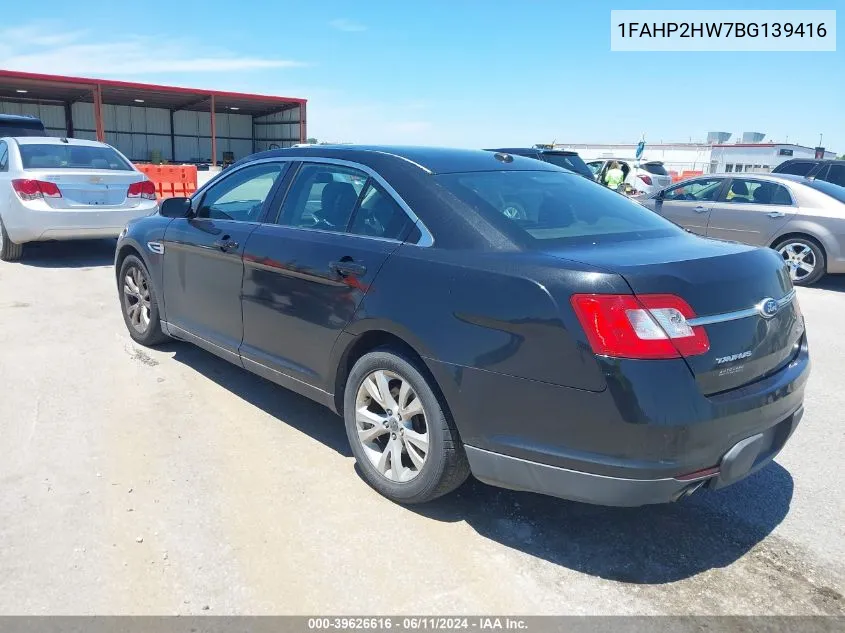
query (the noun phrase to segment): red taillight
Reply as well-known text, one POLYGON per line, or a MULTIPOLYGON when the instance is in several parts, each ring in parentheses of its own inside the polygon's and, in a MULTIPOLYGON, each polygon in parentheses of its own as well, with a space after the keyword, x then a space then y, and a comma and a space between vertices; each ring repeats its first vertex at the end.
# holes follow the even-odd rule
POLYGON ((15 179, 11 181, 13 189, 22 200, 29 201, 45 197, 52 198, 59 198, 63 196, 55 183, 30 179, 15 179))
POLYGON ((642 174, 637 176, 647 185, 652 185, 652 180, 650 176, 642 174))
POLYGON ((696 316, 690 306, 682 299, 673 295, 636 295, 577 294, 572 296, 571 303, 594 352, 599 355, 637 359, 665 359, 702 354, 709 350, 709 340, 702 326, 689 326, 687 319, 696 316))
POLYGON ((156 200, 156 192, 154 183, 148 180, 144 180, 130 184, 127 195, 128 198, 140 198, 152 200, 156 200))

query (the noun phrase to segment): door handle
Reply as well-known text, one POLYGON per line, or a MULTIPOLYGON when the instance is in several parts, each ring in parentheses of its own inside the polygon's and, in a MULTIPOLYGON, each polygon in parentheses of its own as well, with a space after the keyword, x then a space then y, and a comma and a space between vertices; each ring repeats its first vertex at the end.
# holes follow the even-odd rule
POLYGON ((367 268, 363 265, 350 260, 341 259, 343 260, 332 262, 329 264, 329 268, 342 276, 355 276, 360 277, 366 274, 367 268))
POLYGON ((701 213, 705 212, 709 210, 707 207, 701 206, 695 206, 693 210, 697 213, 701 213))
POLYGON ((771 218, 780 218, 785 217, 785 213, 783 212, 770 212, 766 215, 771 218))
POLYGON ((215 241, 214 246, 224 251, 236 250, 239 248, 239 244, 237 241, 226 238, 215 241))

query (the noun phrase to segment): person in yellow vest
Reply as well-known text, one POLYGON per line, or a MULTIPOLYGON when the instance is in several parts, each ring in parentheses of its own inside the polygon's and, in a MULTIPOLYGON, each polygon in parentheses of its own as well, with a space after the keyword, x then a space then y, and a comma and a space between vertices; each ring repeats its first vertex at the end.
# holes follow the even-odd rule
POLYGON ((618 190, 619 186, 624 182, 625 176, 618 162, 614 161, 606 173, 604 179, 605 185, 612 190, 618 190))

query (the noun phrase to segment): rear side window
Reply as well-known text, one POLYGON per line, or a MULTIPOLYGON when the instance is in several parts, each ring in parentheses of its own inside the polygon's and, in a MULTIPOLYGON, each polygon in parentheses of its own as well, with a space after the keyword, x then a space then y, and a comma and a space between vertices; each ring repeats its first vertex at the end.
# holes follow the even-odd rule
POLYGON ((6 143, 0 140, 0 172, 4 172, 8 171, 8 147, 6 143))
POLYGON ((388 193, 371 180, 361 198, 361 202, 355 214, 349 232, 360 235, 401 240, 411 223, 410 219, 404 211, 388 193))
POLYGON ((840 186, 845 187, 845 165, 831 165, 825 178, 823 179, 829 182, 840 186))
POLYGON ((725 196, 726 201, 734 203, 743 203, 777 205, 792 205, 792 199, 788 190, 783 186, 773 182, 748 179, 734 180, 725 196))
POLYGON ((577 175, 563 172, 505 171, 442 174, 434 177, 438 183, 505 233, 528 245, 536 244, 540 247, 551 242, 571 243, 584 241, 597 243, 683 233, 681 229, 653 212, 617 193, 577 175))
POLYGON ((133 167, 113 149, 109 147, 73 145, 69 144, 32 144, 26 143, 19 146, 24 169, 94 169, 124 171, 132 171, 133 167))
POLYGON ((22 120, 8 121, 0 120, 0 136, 16 137, 39 136, 46 136, 45 128, 40 120, 34 119, 31 121, 22 120))
POLYGON ((281 214, 280 224, 297 227, 341 232, 345 232, 361 193, 368 179, 366 174, 358 170, 341 166, 322 164, 304 164, 298 172, 285 200, 281 214))
POLYGON ((662 163, 642 163, 640 167, 651 174, 664 176, 669 174, 662 163))
POLYGON ((807 161, 795 161, 775 168, 774 172, 779 173, 803 176, 807 175, 815 165, 815 163, 807 161))

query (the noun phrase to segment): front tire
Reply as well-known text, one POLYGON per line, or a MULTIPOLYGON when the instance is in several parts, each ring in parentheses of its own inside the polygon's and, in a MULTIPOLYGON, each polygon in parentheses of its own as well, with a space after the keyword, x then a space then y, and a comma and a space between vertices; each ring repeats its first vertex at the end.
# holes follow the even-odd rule
POLYGON ((344 394, 344 420, 350 445, 363 477, 368 484, 384 496, 398 503, 409 504, 427 502, 457 489, 469 476, 469 465, 457 430, 447 415, 430 382, 413 360, 392 350, 382 349, 364 355, 355 364, 349 375, 344 394))
POLYGON ((122 315, 130 335, 133 340, 145 346, 152 346, 165 342, 169 338, 162 332, 156 292, 148 270, 142 260, 134 255, 129 255, 123 260, 118 278, 118 286, 120 295, 122 315))
POLYGON ((789 237, 779 242, 774 248, 782 256, 788 267, 792 283, 797 286, 808 286, 818 281, 826 272, 826 260, 824 251, 818 243, 811 239, 802 237, 789 237))
POLYGON ((1 218, 0 219, 0 260, 9 262, 18 260, 21 258, 23 250, 23 244, 18 244, 11 241, 6 230, 1 218))

